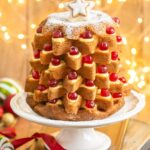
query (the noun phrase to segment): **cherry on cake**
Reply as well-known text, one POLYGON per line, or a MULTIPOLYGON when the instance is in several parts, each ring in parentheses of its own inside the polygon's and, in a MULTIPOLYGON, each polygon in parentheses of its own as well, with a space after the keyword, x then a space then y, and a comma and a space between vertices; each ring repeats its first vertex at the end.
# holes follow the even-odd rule
MULTIPOLYGON (((99 120, 107 117, 119 110, 124 104, 124 97, 130 94, 130 86, 127 79, 120 74, 120 64, 122 44, 123 39, 119 31, 120 25, 120 20, 116 17, 112 17, 105 13, 97 10, 91 10, 93 6, 91 2, 86 0, 81 3, 88 3, 84 8, 78 7, 70 8, 72 2, 66 3, 66 6, 70 9, 68 11, 50 14, 39 26, 36 31, 32 44, 33 48, 33 56, 30 63, 32 69, 27 78, 25 90, 27 93, 27 102, 34 111, 40 115, 49 119, 78 121, 93 120, 99 120)), ((78 6, 80 0, 72 1, 78 6)))

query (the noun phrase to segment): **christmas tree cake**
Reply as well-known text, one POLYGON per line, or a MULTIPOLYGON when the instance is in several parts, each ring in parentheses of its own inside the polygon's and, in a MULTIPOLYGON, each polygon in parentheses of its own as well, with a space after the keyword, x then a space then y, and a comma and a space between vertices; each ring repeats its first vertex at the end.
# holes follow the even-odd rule
POLYGON ((66 4, 69 10, 65 12, 51 14, 40 24, 35 34, 34 40, 32 44, 33 48, 34 57, 31 59, 30 64, 32 68, 31 72, 27 78, 26 82, 27 102, 35 112, 47 118, 61 120, 72 120, 76 121, 80 120, 95 120, 105 118, 117 111, 124 105, 124 97, 130 93, 130 87, 125 77, 120 75, 120 71, 121 67, 120 62, 120 53, 122 45, 122 40, 119 29, 120 23, 119 18, 113 18, 102 12, 101 11, 91 10, 94 6, 94 2, 81 0, 76 0, 66 4))

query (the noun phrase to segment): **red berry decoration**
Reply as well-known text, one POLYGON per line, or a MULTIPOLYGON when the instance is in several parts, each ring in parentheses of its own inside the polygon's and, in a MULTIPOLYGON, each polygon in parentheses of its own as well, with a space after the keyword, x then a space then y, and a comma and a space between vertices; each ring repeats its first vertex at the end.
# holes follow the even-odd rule
POLYGON ((118 80, 118 75, 115 73, 111 73, 109 78, 111 79, 109 80, 114 82, 118 80))
POLYGON ((104 97, 106 97, 110 96, 110 92, 109 89, 101 89, 101 91, 100 95, 104 97))
POLYGON ((73 46, 70 48, 70 55, 75 55, 79 54, 79 51, 77 47, 73 46))
POLYGON ((109 34, 114 34, 115 32, 115 31, 114 27, 110 26, 106 28, 106 33, 109 34))
POLYGON ((39 26, 36 31, 38 33, 42 33, 42 28, 44 27, 40 26, 39 26))
POLYGON ((59 100, 58 99, 55 99, 47 101, 52 104, 57 104, 55 103, 59 100))
POLYGON ((93 63, 93 59, 92 56, 88 55, 85 55, 84 57, 83 55, 82 62, 88 64, 92 64, 93 63))
POLYGON ((37 90, 41 91, 41 92, 47 89, 48 88, 44 85, 38 85, 37 90))
POLYGON ((51 51, 52 50, 52 46, 48 43, 46 43, 45 45, 44 43, 43 49, 46 51, 51 51))
POLYGON ((51 59, 51 63, 55 66, 60 65, 61 61, 60 58, 56 57, 54 57, 51 59))
POLYGON ((103 50, 108 50, 109 45, 108 44, 107 42, 101 42, 100 44, 99 42, 99 46, 98 44, 99 49, 105 51, 103 50))
POLYGON ((121 98, 122 97, 122 93, 112 93, 112 97, 115 98, 121 98))
POLYGON ((93 35, 91 31, 84 31, 86 32, 82 33, 80 37, 86 39, 90 39, 94 36, 93 35))
POLYGON ((70 93, 68 94, 68 98, 71 100, 76 100, 78 96, 78 95, 75 91, 74 93, 70 93))
POLYGON ((36 59, 40 58, 40 54, 41 50, 37 49, 39 50, 35 50, 34 53, 34 58, 36 59))
POLYGON ((3 109, 4 107, 5 112, 8 112, 13 114, 16 115, 13 111, 10 105, 10 103, 12 99, 15 95, 9 95, 4 102, 3 109))
POLYGON ((114 50, 111 54, 111 59, 114 60, 118 60, 118 53, 115 51, 114 50))
POLYGON ((117 43, 118 42, 122 42, 122 37, 120 36, 116 36, 117 43))
POLYGON ((0 107, 0 119, 1 119, 4 113, 4 109, 1 105, 0 107))
POLYGON ((68 78, 69 80, 73 80, 77 79, 78 75, 77 72, 73 71, 68 74, 68 78))
POLYGON ((57 30, 53 32, 53 38, 60 38, 64 37, 63 33, 61 32, 63 31, 57 30))
POLYGON ((33 70, 32 73, 32 77, 35 79, 39 79, 40 77, 40 75, 38 71, 33 70))
POLYGON ((89 108, 94 108, 95 106, 95 101, 93 100, 86 100, 86 107, 89 108))
POLYGON ((100 66, 98 66, 97 69, 97 73, 108 73, 108 67, 104 65, 100 66))
POLYGON ((125 84, 126 82, 127 84, 127 81, 125 77, 120 77, 119 79, 121 82, 125 84))
POLYGON ((114 17, 112 18, 115 23, 120 24, 120 19, 116 17, 114 17))
POLYGON ((48 85, 51 87, 56 87, 58 85, 58 81, 54 79, 52 79, 48 81, 48 85))
POLYGON ((85 81, 85 85, 89 87, 95 86, 94 85, 94 81, 86 79, 88 80, 85 81))

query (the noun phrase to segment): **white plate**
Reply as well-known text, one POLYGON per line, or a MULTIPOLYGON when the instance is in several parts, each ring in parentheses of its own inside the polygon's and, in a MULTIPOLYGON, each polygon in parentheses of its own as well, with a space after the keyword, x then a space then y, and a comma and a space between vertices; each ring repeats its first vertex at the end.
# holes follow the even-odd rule
POLYGON ((131 95, 125 98, 125 105, 117 112, 110 116, 106 118, 101 120, 85 121, 65 121, 48 119, 41 116, 34 112, 26 102, 26 93, 20 93, 15 96, 12 100, 11 102, 11 106, 14 112, 20 116, 26 119, 40 124, 57 127, 74 127, 79 128, 77 127, 84 128, 88 128, 93 127, 104 126, 110 124, 116 123, 129 118, 135 115, 142 110, 145 104, 145 96, 134 91, 131 91, 131 95))

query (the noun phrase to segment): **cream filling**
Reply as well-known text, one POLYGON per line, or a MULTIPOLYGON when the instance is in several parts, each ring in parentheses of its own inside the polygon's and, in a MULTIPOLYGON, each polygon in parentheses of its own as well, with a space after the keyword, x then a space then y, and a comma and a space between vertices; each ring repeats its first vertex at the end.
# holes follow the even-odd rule
POLYGON ((114 85, 118 84, 118 85, 122 83, 120 82, 122 81, 118 80, 114 82, 112 81, 110 81, 111 86, 112 85, 114 85))
POLYGON ((81 53, 80 52, 76 55, 72 55, 69 53, 67 53, 69 57, 71 57, 76 58, 76 59, 81 57, 81 53))
POLYGON ((103 77, 109 77, 109 74, 107 73, 96 73, 96 76, 101 77, 105 78, 103 77))

